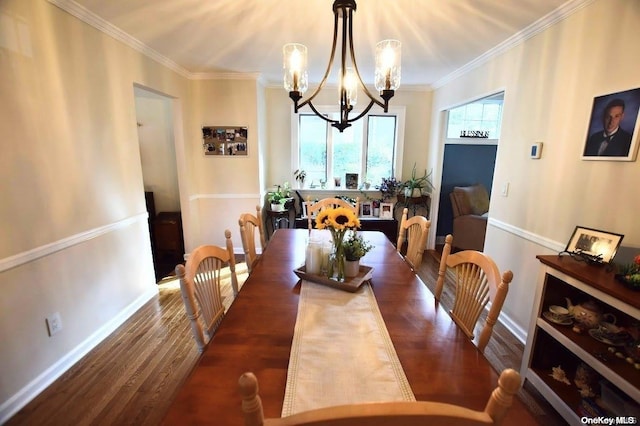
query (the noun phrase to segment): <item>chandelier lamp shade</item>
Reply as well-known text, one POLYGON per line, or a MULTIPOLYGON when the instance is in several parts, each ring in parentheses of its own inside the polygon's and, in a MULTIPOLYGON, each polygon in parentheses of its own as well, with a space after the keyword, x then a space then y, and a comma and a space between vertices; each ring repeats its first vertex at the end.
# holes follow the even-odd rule
POLYGON ((294 109, 297 114, 299 109, 308 105, 315 114, 330 123, 342 133, 351 123, 365 116, 372 107, 377 104, 387 113, 389 102, 400 85, 401 71, 401 43, 396 40, 384 40, 376 44, 375 71, 375 87, 380 93, 380 100, 371 94, 364 83, 359 73, 354 52, 352 24, 356 5, 355 0, 335 0, 333 4, 334 22, 333 40, 330 58, 324 75, 316 90, 305 100, 301 99, 308 88, 307 47, 297 43, 288 43, 283 48, 284 86, 294 103, 294 109), (340 119, 334 120, 318 112, 312 101, 323 88, 331 72, 338 44, 340 39, 339 95, 340 119), (349 116, 357 102, 359 88, 369 99, 369 104, 355 118, 349 116))

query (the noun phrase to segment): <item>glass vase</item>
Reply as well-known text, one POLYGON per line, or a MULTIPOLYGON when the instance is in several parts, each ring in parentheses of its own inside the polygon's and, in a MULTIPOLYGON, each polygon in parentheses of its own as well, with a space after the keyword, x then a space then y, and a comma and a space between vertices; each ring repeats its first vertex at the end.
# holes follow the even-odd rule
POLYGON ((330 259, 327 277, 341 282, 345 280, 345 256, 343 243, 344 231, 340 232, 332 232, 333 246, 333 250, 330 259))

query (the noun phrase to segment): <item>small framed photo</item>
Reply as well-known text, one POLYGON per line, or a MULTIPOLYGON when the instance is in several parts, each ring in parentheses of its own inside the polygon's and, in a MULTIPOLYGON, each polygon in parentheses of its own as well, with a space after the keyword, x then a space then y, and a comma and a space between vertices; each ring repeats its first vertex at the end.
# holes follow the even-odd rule
POLYGON ((360 202, 360 217, 365 217, 363 218, 369 217, 373 217, 373 203, 370 201, 360 202))
POLYGON ((582 155, 582 160, 619 161, 635 161, 639 144, 640 134, 640 88, 611 93, 600 96, 594 98, 585 142, 582 155))
POLYGON ((614 257, 622 240, 624 235, 578 226, 577 225, 565 249, 567 253, 584 257, 588 260, 598 263, 610 263, 614 257))
POLYGON ((358 174, 356 173, 346 173, 346 184, 345 182, 346 189, 357 189, 358 187, 358 174))
POLYGON ((384 203, 380 203, 380 218, 383 219, 393 219, 393 203, 386 203, 382 202, 384 203))
POLYGON ((227 126, 204 126, 202 129, 204 154, 211 156, 248 156, 248 132, 247 127, 227 126))

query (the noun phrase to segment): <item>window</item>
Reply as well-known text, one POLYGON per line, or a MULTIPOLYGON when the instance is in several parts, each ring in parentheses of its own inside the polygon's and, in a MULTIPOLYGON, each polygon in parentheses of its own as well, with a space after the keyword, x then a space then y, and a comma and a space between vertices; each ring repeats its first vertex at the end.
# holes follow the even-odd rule
POLYGON ((489 139, 499 139, 500 135, 500 130, 503 100, 501 94, 498 96, 494 96, 476 101, 450 110, 448 116, 448 121, 447 138, 452 139, 461 137, 461 132, 470 130, 489 131, 489 139))
MULTIPOLYGON (((317 184, 326 179, 330 188, 334 177, 341 177, 344 183, 346 173, 358 173, 360 186, 366 178, 372 185, 376 185, 385 177, 395 176, 396 171, 400 171, 403 142, 404 116, 404 107, 390 107, 388 114, 372 113, 355 122, 341 133, 324 120, 312 113, 302 112, 293 115, 292 122, 293 157, 292 161, 293 169, 304 169, 307 173, 307 181, 317 184)), ((331 110, 331 106, 317 109, 332 119, 339 117, 338 113, 331 110)))

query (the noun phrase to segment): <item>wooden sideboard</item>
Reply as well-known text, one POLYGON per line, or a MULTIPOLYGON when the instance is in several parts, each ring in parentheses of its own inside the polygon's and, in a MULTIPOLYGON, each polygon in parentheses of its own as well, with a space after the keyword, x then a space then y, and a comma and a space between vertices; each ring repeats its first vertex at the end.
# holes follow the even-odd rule
POLYGON ((576 331, 573 324, 557 324, 545 315, 551 305, 567 306, 567 298, 575 305, 587 302, 596 304, 602 313, 609 313, 615 316, 617 325, 631 331, 640 327, 640 292, 632 291, 616 280, 613 273, 602 266, 589 264, 574 259, 569 256, 537 256, 541 264, 531 321, 520 374, 533 385, 565 419, 570 424, 580 424, 581 417, 608 416, 640 416, 640 368, 625 359, 624 348, 595 339, 599 335, 591 330, 576 331), (575 381, 578 371, 587 369, 590 374, 590 387, 593 395, 582 395, 575 381), (558 367, 566 373, 566 383, 552 378, 553 369, 559 372, 558 367))

